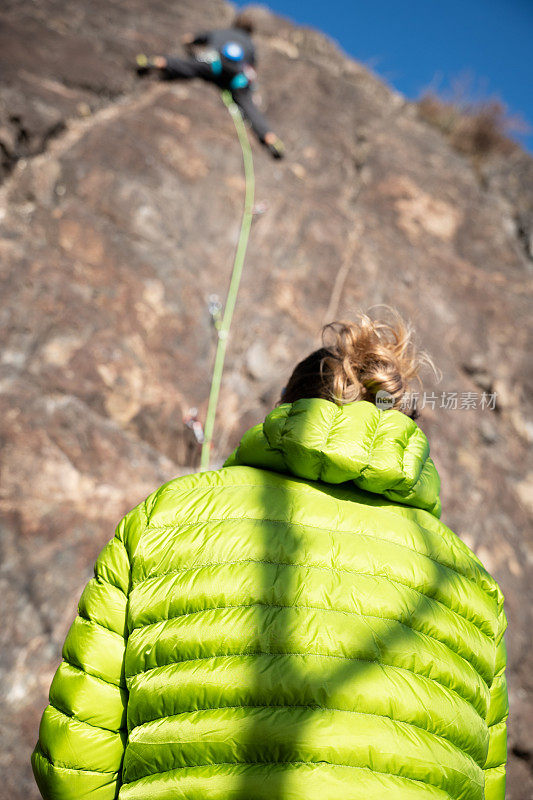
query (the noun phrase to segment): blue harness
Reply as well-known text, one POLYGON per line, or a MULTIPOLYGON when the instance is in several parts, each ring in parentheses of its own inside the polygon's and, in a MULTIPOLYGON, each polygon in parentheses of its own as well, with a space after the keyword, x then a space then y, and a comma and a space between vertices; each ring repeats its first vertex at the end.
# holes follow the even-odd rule
MULTIPOLYGON (((246 88, 250 83, 244 72, 239 72, 233 76, 229 84, 229 85, 232 90, 246 88)), ((210 63, 213 74, 217 76, 221 75, 223 68, 222 62, 220 58, 218 58, 210 62, 210 63)))

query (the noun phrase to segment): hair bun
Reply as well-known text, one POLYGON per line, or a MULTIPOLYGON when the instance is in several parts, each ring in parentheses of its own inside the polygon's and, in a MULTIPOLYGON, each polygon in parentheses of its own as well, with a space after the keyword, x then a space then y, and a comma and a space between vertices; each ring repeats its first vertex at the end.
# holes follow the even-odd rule
POLYGON ((341 405, 363 399, 375 403, 378 392, 382 391, 388 394, 388 407, 400 408, 404 394, 414 380, 420 382, 419 373, 421 366, 428 364, 438 374, 429 355, 419 350, 414 341, 412 328, 395 310, 385 306, 393 321, 374 321, 366 314, 360 312, 354 322, 333 322, 325 326, 322 331, 323 347, 313 352, 298 363, 282 393, 280 402, 293 402, 302 398, 323 398, 341 405))
POLYGON ((387 307, 393 318, 392 322, 374 321, 366 314, 360 313, 354 322, 332 322, 323 328, 323 344, 328 353, 323 359, 321 369, 324 383, 329 386, 331 399, 338 403, 347 403, 359 400, 367 400, 374 402, 379 391, 387 392, 393 399, 391 407, 397 408, 401 403, 404 394, 414 380, 419 380, 420 367, 425 363, 433 366, 431 360, 427 354, 418 350, 413 340, 413 330, 410 324, 404 322, 398 313, 387 307))

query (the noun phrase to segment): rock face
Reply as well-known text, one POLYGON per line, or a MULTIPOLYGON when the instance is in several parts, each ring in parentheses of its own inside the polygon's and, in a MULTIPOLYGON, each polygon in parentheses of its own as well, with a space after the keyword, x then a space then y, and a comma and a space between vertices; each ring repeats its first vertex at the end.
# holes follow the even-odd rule
MULTIPOLYGON (((207 304, 211 294, 225 296, 243 203, 241 156, 231 121, 214 88, 203 85, 137 82, 127 66, 137 51, 172 51, 182 31, 229 23, 233 9, 219 0, 137 1, 44 0, 38 4, 5 3, 1 15, 0 148, 3 174, 0 202, 1 297, 0 438, 2 446, 0 583, 6 611, 1 631, 2 715, 0 758, 6 797, 37 798, 28 759, 62 642, 95 557, 123 513, 163 481, 198 465, 198 447, 181 419, 191 405, 205 413, 216 341, 207 304)), ((248 426, 262 419, 275 401, 294 363, 316 345, 321 323, 379 303, 389 303, 411 318, 444 375, 439 385, 429 379, 426 390, 438 398, 423 409, 421 419, 443 482, 443 519, 465 539, 499 580, 507 599, 511 702, 509 800, 532 797, 531 513, 533 502, 533 467, 530 460, 532 379, 527 354, 531 310, 533 162, 525 153, 476 167, 451 149, 439 133, 420 120, 415 109, 322 36, 256 9, 262 92, 266 112, 288 147, 287 161, 275 164, 254 142, 258 200, 268 202, 268 212, 255 220, 227 358, 213 458, 219 464, 248 426), (459 408, 440 408, 442 393, 458 392, 459 408), (481 392, 497 393, 496 409, 480 407, 481 392), (477 408, 462 408, 472 397, 477 392, 477 408)))

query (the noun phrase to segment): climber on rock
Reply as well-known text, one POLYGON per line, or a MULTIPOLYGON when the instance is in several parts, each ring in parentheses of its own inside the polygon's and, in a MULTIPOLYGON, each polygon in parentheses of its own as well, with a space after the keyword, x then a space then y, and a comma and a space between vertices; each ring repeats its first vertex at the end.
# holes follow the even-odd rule
POLYGON ((253 24, 248 15, 242 13, 236 17, 231 28, 210 30, 195 35, 187 34, 181 40, 191 57, 185 59, 172 56, 154 56, 138 55, 137 60, 137 71, 139 75, 147 74, 151 70, 158 70, 163 78, 168 80, 201 78, 231 92, 234 101, 250 124, 260 142, 268 148, 274 158, 282 158, 284 154, 284 145, 273 131, 256 104, 253 95, 256 73, 255 68, 256 58, 255 49, 251 36, 253 32, 253 24))

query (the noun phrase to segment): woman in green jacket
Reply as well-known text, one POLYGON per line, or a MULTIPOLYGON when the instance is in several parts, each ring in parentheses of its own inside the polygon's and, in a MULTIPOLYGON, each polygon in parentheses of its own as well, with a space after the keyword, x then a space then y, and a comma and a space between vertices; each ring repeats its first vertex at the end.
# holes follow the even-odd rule
POLYGON ((420 361, 407 330, 398 322, 391 326, 362 316, 356 324, 333 325, 334 340, 296 366, 280 402, 261 424, 249 430, 222 469, 175 479, 157 490, 122 520, 113 538, 100 555, 63 648, 63 660, 53 680, 32 763, 43 798, 53 800, 375 800, 504 800, 507 699, 506 695, 503 597, 496 583, 465 544, 440 521, 439 480, 424 433, 400 408, 405 389, 417 374, 420 361), (385 411, 375 404, 384 391, 394 407, 385 411))

